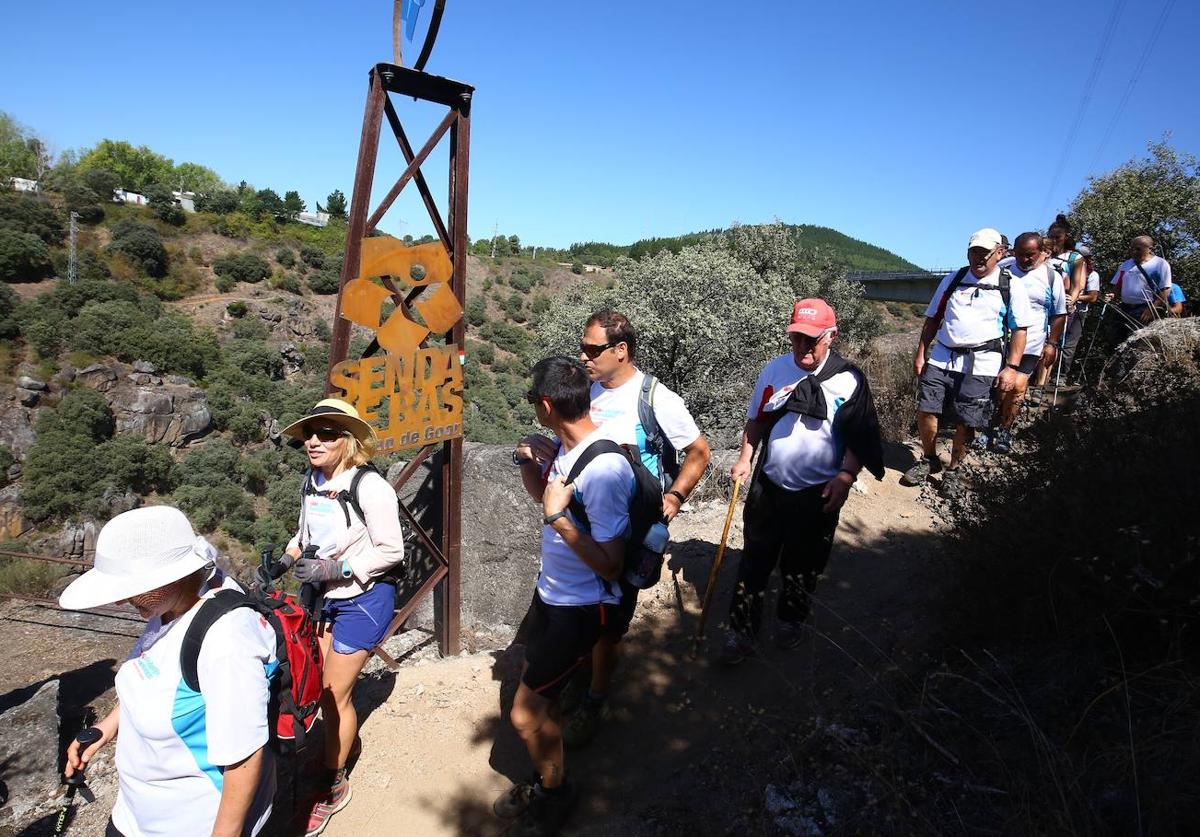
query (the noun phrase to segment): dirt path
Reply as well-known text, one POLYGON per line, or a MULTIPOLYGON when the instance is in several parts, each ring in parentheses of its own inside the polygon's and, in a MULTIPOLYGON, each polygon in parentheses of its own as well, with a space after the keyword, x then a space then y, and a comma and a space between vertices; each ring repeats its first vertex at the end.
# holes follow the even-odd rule
MULTIPOLYGON (((568 769, 582 785, 581 805, 567 834, 589 835, 724 833, 731 823, 753 821, 761 813, 763 789, 778 773, 777 752, 787 752, 789 722, 806 713, 843 726, 883 679, 904 670, 906 661, 936 641, 925 615, 938 595, 945 560, 932 516, 912 490, 897 486, 898 470, 889 470, 883 483, 870 482, 866 496, 854 491, 844 512, 827 578, 820 586, 809 639, 798 649, 782 653, 765 642, 760 654, 733 671, 711 663, 735 576, 742 539, 740 513, 736 516, 713 607, 708 645, 694 662, 687 656, 699 611, 699 598, 717 547, 725 508, 717 503, 695 507, 673 526, 672 574, 642 596, 607 723, 591 747, 568 755, 568 769)), ((520 648, 405 668, 362 705, 364 753, 354 773, 354 802, 333 820, 325 834, 342 837, 376 834, 434 835, 497 834, 503 830, 490 813, 491 800, 515 779, 525 779, 530 768, 521 743, 503 717, 515 687, 520 648)))

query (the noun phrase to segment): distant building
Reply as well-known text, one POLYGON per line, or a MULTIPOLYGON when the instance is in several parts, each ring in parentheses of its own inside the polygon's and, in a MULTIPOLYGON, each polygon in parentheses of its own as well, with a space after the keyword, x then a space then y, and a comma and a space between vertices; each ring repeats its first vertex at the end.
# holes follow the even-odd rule
POLYGON ((11 177, 11 183, 12 187, 15 191, 26 192, 39 192, 39 185, 38 181, 19 177, 11 177))
POLYGON ((118 187, 113 190, 113 202, 118 203, 123 203, 129 205, 136 205, 143 206, 148 205, 148 200, 145 195, 136 192, 128 191, 118 187))
POLYGON ((318 227, 327 227, 330 217, 329 213, 323 211, 314 213, 306 212, 301 212, 296 216, 296 220, 305 224, 318 227))
POLYGON ((196 213, 195 204, 195 193, 190 191, 173 191, 172 194, 174 198, 179 205, 185 212, 196 213))

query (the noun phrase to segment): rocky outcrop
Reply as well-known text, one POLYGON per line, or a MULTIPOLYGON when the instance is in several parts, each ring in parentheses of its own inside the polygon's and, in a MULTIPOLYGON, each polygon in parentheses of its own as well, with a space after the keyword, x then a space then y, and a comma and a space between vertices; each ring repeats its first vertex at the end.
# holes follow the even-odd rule
POLYGON ((1098 395, 1135 412, 1200 390, 1200 318, 1158 320, 1132 334, 1116 348, 1106 364, 1098 386, 1098 395))
POLYGON ((14 540, 20 537, 27 531, 28 527, 24 519, 19 486, 15 485, 9 485, 0 490, 0 541, 14 540))
POLYGON ((95 364, 76 372, 78 381, 104 394, 113 413, 117 432, 138 435, 150 442, 179 447, 203 436, 212 429, 212 417, 204 391, 192 385, 189 379, 178 376, 160 376, 153 365, 140 360, 131 367, 123 364, 95 364))
POLYGON ((28 699, 0 713, 0 763, 3 767, 3 780, 7 787, 7 802, 0 810, 0 831, 7 824, 21 821, 28 814, 47 801, 59 785, 58 762, 59 719, 58 714, 59 681, 54 679, 37 688, 28 699))
POLYGON ((10 396, 9 399, 0 399, 0 444, 8 448, 17 460, 22 460, 32 446, 36 438, 33 427, 34 410, 25 406, 10 396))

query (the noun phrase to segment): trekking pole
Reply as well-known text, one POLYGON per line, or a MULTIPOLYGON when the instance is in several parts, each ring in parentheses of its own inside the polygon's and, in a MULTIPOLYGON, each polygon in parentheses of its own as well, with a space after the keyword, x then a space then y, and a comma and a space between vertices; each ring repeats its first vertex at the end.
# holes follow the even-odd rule
MULTIPOLYGON (((61 837, 65 832, 74 797, 77 791, 81 792, 87 802, 95 802, 95 797, 85 785, 85 774, 86 764, 74 772, 71 776, 62 778, 62 783, 66 788, 55 823, 53 832, 54 837, 61 837)), ((93 711, 89 708, 84 717, 84 726, 74 739, 79 743, 80 754, 103 737, 101 730, 91 725, 94 718, 93 711)))
POLYGON ((1104 317, 1109 307, 1110 303, 1106 302, 1102 302, 1099 317, 1098 317, 1087 349, 1080 363, 1080 380, 1086 384, 1087 359, 1089 358, 1097 336, 1101 330, 1104 317))
POLYGON ((730 528, 740 490, 741 480, 735 479, 733 485, 733 489, 723 528, 721 539, 714 562, 710 570, 708 581, 703 600, 701 613, 696 633, 692 643, 691 658, 695 658, 700 643, 704 637, 704 631, 708 612, 714 592, 727 541, 730 528))

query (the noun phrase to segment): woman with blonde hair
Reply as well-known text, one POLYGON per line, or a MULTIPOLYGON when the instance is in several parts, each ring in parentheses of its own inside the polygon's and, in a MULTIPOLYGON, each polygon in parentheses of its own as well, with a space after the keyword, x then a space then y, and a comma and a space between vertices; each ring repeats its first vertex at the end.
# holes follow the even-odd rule
POLYGON ((375 432, 350 404, 337 398, 320 401, 307 415, 283 429, 283 434, 301 441, 308 459, 298 531, 286 548, 283 561, 303 584, 315 587, 320 594, 319 634, 324 661, 321 707, 325 733, 325 782, 328 788, 314 803, 306 831, 307 837, 319 835, 331 817, 349 803, 351 794, 346 768, 359 744, 357 716, 351 698, 353 687, 373 648, 383 639, 395 609, 395 583, 390 576, 404 560, 403 532, 399 520, 397 496, 388 481, 368 462, 376 446, 375 432))

